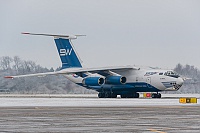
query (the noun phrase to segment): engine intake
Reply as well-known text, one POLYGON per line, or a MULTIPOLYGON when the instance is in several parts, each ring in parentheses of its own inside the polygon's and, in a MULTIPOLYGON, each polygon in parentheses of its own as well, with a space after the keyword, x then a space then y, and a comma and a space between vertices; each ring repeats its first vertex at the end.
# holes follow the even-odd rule
POLYGON ((82 84, 89 86, 98 86, 103 85, 105 81, 104 78, 100 77, 87 77, 82 80, 82 84))
POLYGON ((126 77, 122 76, 110 76, 106 77, 105 83, 108 84, 125 84, 126 82, 126 77))

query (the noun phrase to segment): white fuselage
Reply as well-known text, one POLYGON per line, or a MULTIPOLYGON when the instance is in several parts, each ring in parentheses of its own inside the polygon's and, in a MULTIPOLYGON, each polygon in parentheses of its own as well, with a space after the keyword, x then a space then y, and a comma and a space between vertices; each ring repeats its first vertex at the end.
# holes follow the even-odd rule
POLYGON ((65 75, 65 77, 75 83, 90 89, 98 90, 103 89, 110 89, 119 91, 123 91, 144 92, 149 92, 168 91, 175 91, 179 89, 183 83, 183 79, 177 76, 169 75, 165 74, 168 72, 174 72, 171 70, 151 69, 141 69, 137 70, 131 70, 125 71, 123 70, 119 71, 119 70, 115 72, 120 75, 125 76, 127 80, 125 84, 121 85, 116 85, 104 84, 100 86, 84 86, 82 83, 82 82, 84 78, 79 76, 75 74, 69 75, 65 75))

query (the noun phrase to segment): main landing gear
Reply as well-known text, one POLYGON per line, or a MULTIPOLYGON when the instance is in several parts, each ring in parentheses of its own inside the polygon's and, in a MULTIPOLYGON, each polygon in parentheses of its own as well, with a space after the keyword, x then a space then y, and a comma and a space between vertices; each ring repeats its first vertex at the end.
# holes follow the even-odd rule
POLYGON ((161 94, 159 93, 152 93, 152 96, 150 97, 155 98, 161 98, 161 94))
POLYGON ((123 94, 122 93, 121 98, 139 98, 139 93, 134 93, 130 94, 123 94))
MULTIPOLYGON (((112 92, 99 92, 98 97, 101 98, 117 98, 117 94, 116 94, 112 92)), ((121 98, 139 98, 139 93, 131 93, 129 94, 121 94, 121 98)))
MULTIPOLYGON (((99 92, 98 97, 101 98, 117 98, 117 94, 113 92, 99 92)), ((129 93, 127 94, 121 94, 121 96, 120 94, 121 98, 139 98, 139 93, 129 93)), ((154 98, 161 98, 161 94, 157 92, 158 93, 152 93, 151 97, 154 98)))
POLYGON ((112 92, 100 92, 98 95, 99 98, 117 98, 117 94, 116 94, 112 92))

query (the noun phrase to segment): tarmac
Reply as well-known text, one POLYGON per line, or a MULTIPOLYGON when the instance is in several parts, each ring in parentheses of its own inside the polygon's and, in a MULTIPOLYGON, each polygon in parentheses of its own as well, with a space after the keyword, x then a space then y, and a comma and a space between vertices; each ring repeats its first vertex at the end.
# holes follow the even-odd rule
MULTIPOLYGON (((199 100, 197 104, 180 104, 178 99, 180 95, 175 95, 171 94, 166 95, 161 99, 146 99, 142 98, 138 99, 123 99, 119 98, 113 99, 100 99, 95 97, 96 95, 56 95, 41 95, 37 96, 29 95, 7 95, 7 96, 0 94, 0 132, 12 132, 29 133, 42 132, 40 133, 48 132, 57 133, 76 132, 80 133, 85 132, 89 133, 98 132, 122 132, 145 133, 200 133, 200 107, 199 100)), ((193 97, 194 95, 191 94, 183 96, 193 97)), ((199 95, 195 95, 199 98, 199 95)))

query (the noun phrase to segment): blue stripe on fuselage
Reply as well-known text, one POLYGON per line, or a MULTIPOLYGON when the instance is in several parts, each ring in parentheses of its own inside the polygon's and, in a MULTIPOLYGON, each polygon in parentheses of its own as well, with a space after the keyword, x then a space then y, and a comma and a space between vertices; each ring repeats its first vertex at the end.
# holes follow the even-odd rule
POLYGON ((91 89, 95 90, 99 92, 103 89, 105 91, 107 90, 108 91, 112 90, 113 92, 115 91, 119 92, 120 91, 124 91, 139 92, 155 92, 162 91, 153 86, 144 82, 137 82, 135 83, 127 83, 123 85, 111 85, 107 84, 100 86, 83 86, 82 83, 78 83, 78 85, 80 85, 89 89, 91 89))

